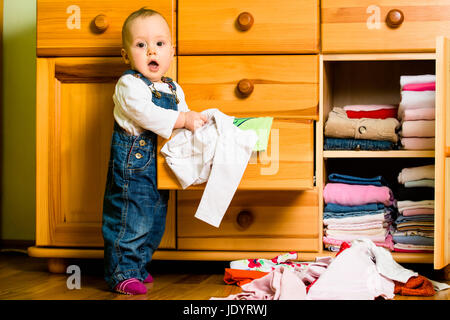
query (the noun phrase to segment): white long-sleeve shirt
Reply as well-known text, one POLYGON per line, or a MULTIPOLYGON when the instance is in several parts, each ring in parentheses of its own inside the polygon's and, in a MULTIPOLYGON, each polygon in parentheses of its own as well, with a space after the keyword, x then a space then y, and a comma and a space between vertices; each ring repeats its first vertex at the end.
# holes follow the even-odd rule
MULTIPOLYGON (((189 111, 182 88, 174 81, 176 88, 176 93, 179 100, 178 111, 165 109, 156 105, 152 102, 152 93, 149 87, 142 80, 128 74, 121 77, 116 84, 113 97, 114 105, 114 117, 117 123, 128 133, 136 136, 140 134, 145 130, 149 130, 166 139, 170 138, 176 121, 181 111, 185 112, 189 111)), ((162 82, 154 83, 154 88, 158 91, 172 94, 168 84, 162 82)))
POLYGON ((233 124, 233 118, 224 114, 217 109, 208 109, 201 112, 208 117, 208 122, 193 133, 185 128, 176 130, 174 136, 162 147, 161 152, 165 158, 167 163, 176 176, 183 189, 191 185, 207 182, 199 205, 196 212, 195 217, 215 227, 219 226, 239 184, 246 168, 254 147, 258 138, 257 134, 252 130, 242 130, 233 124))

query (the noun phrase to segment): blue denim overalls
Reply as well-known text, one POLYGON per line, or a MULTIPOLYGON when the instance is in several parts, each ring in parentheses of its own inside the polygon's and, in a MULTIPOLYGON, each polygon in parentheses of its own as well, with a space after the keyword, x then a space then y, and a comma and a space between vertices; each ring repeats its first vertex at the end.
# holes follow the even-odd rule
MULTIPOLYGON (((138 136, 132 136, 128 134, 115 122, 112 138, 109 164, 103 206, 102 232, 104 240, 105 279, 112 290, 120 281, 131 278, 136 278, 142 281, 148 276, 146 264, 151 261, 153 253, 158 247, 164 232, 166 219, 168 196, 168 190, 157 191, 156 158, 156 134, 150 131, 145 131, 138 136)), ((152 102, 161 108, 177 110, 177 100, 175 92, 176 87, 170 78, 163 79, 169 86, 174 94, 170 94, 156 91, 149 80, 139 73, 133 70, 128 70, 123 74, 131 74, 143 80, 149 87, 152 92, 152 102)))

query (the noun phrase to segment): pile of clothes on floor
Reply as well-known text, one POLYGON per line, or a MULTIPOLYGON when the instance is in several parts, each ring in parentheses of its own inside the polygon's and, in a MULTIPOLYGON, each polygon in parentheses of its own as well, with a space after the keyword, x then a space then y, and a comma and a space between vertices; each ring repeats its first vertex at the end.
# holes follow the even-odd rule
POLYGON ((433 296, 437 291, 450 288, 448 285, 431 280, 411 270, 405 268, 394 261, 389 251, 384 248, 376 246, 370 239, 358 239, 342 244, 340 250, 335 257, 317 257, 314 262, 296 263, 291 261, 297 259, 297 253, 291 253, 276 257, 270 260, 260 259, 237 260, 230 263, 230 268, 226 269, 224 280, 227 284, 237 284, 242 288, 242 292, 224 297, 212 297, 211 300, 372 300, 378 298, 393 299, 396 294, 404 295, 433 296))
POLYGON ((396 228, 393 234, 394 246, 394 251, 403 252, 433 252, 434 244, 434 185, 435 165, 420 166, 412 167, 402 169, 398 176, 399 187, 396 191, 397 206, 399 213, 395 221, 396 228))
POLYGON ((427 75, 403 76, 400 77, 401 94, 401 99, 398 110, 398 117, 401 121, 401 128, 399 134, 402 149, 417 150, 435 150, 435 75, 427 75))
POLYGON ((347 241, 351 241, 363 236, 371 240, 377 245, 392 250, 394 245, 391 234, 392 228, 392 224, 396 216, 396 211, 393 193, 387 182, 382 176, 378 176, 371 178, 365 178, 335 173, 328 175, 328 182, 323 189, 324 209, 323 219, 324 229, 323 242, 326 248, 331 251, 338 251, 342 243, 347 241))
POLYGON ((393 105, 347 105, 341 108, 335 106, 330 112, 324 127, 324 150, 391 150, 397 148, 398 138, 397 130, 400 128, 400 123, 397 119, 398 107, 393 105))

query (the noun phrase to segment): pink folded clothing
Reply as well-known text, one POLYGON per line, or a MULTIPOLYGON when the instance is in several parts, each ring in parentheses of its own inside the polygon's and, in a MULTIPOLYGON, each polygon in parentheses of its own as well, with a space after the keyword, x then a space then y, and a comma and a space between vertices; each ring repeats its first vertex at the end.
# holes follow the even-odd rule
POLYGON ((387 206, 393 205, 394 197, 392 191, 389 187, 384 186, 364 185, 353 185, 341 183, 327 183, 324 188, 323 192, 323 196, 325 203, 334 203, 346 206, 350 206, 361 205, 371 203, 382 203, 387 206))
POLYGON ((415 120, 413 121, 403 121, 401 131, 401 137, 435 137, 435 120, 415 120))
POLYGON ((397 106, 393 105, 347 105, 342 108, 346 111, 372 111, 384 109, 397 109, 397 106))
POLYGON ((414 209, 407 209, 403 210, 402 214, 405 216, 425 215, 434 215, 434 209, 428 208, 416 208, 414 209))
POLYGON ((402 113, 398 115, 400 119, 404 121, 417 120, 434 120, 435 118, 435 108, 420 108, 416 109, 404 109, 402 113))
MULTIPOLYGON (((394 245, 393 238, 391 234, 388 234, 383 241, 379 242, 374 242, 376 246, 383 247, 388 249, 391 251, 395 250, 394 249, 394 245)), ((335 246, 340 246, 342 243, 347 242, 351 242, 349 241, 344 241, 340 239, 326 236, 323 236, 323 240, 324 244, 334 245, 335 246)))
POLYGON ((427 83, 413 83, 405 84, 402 88, 402 90, 407 91, 427 91, 429 90, 434 91, 435 89, 435 82, 429 82, 427 83))
POLYGON ((394 248, 393 252, 413 253, 430 253, 434 251, 433 249, 426 250, 422 250, 412 249, 411 250, 405 249, 394 248))
POLYGON ((419 137, 401 137, 400 141, 402 148, 402 149, 409 150, 434 150, 435 148, 435 138, 419 137))

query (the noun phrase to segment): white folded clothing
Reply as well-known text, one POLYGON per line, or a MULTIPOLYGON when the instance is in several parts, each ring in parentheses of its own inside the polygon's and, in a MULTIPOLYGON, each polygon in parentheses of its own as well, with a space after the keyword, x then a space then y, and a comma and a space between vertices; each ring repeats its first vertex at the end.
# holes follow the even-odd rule
POLYGON ((367 223, 379 221, 383 222, 385 220, 384 213, 380 213, 378 214, 372 214, 360 216, 355 216, 343 218, 333 218, 323 219, 323 223, 324 225, 333 224, 340 224, 349 223, 347 224, 356 223, 367 223))
POLYGON ((433 164, 429 165, 419 166, 413 167, 403 168, 400 172, 398 176, 398 183, 403 184, 407 181, 417 180, 424 179, 434 179, 435 173, 435 166, 436 165, 433 164))
POLYGON ((359 230, 332 230, 326 229, 324 230, 326 235, 329 236, 337 238, 340 236, 346 235, 350 235, 371 236, 386 236, 387 230, 384 228, 375 228, 377 229, 359 230))
POLYGON ((328 230, 365 230, 369 229, 382 228, 384 224, 383 221, 374 221, 376 222, 360 223, 336 223, 328 224, 327 227, 328 230))
POLYGON ((401 214, 404 210, 408 209, 427 208, 434 209, 434 200, 425 200, 417 201, 407 200, 403 200, 401 201, 397 201, 397 204, 398 210, 401 214))
POLYGON ((409 84, 413 84, 426 83, 435 82, 436 80, 436 75, 426 74, 424 75, 408 75, 400 76, 400 84, 402 89, 404 85, 409 84))
POLYGON ((435 91, 401 91, 401 100, 399 106, 398 114, 401 114, 403 111, 403 109, 412 108, 410 109, 427 108, 435 108, 435 91))

